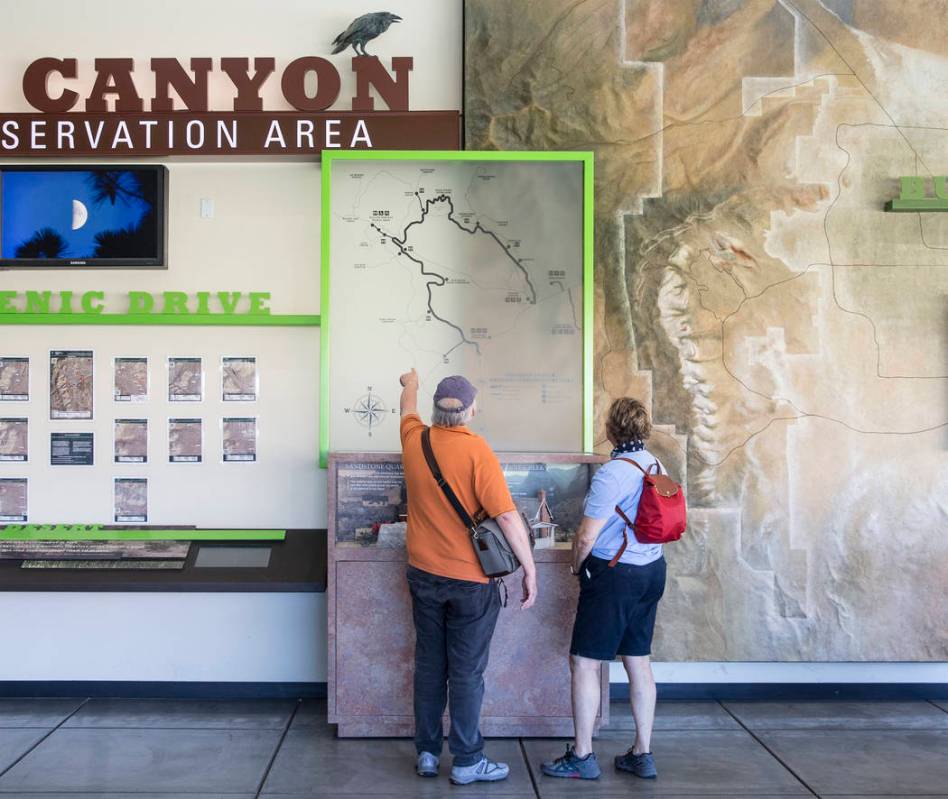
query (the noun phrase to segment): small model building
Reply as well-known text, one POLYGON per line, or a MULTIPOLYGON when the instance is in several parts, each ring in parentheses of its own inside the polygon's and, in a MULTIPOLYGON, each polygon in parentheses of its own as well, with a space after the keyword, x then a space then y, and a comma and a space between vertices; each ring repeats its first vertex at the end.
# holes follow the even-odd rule
POLYGON ((398 549, 405 547, 406 543, 407 524, 404 522, 396 522, 392 523, 384 523, 379 526, 377 541, 378 547, 398 549))
POLYGON ((545 489, 540 489, 538 493, 538 507, 536 513, 530 521, 530 525, 533 531, 535 540, 535 547, 539 549, 552 547, 554 543, 554 533, 558 526, 554 521, 548 503, 545 489))

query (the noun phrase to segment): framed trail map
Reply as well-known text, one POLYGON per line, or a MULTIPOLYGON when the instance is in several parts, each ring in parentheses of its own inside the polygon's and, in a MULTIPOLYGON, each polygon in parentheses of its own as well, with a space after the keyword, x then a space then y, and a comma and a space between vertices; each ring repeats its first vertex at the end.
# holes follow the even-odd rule
POLYGON ((444 152, 440 153, 340 152, 323 156, 323 356, 322 451, 398 451, 398 375, 414 366, 421 380, 420 409, 426 416, 436 384, 446 375, 463 374, 477 386, 479 412, 470 426, 499 450, 578 452, 591 450, 591 331, 592 155, 585 153, 444 152), (360 309, 335 315, 333 309, 360 309))

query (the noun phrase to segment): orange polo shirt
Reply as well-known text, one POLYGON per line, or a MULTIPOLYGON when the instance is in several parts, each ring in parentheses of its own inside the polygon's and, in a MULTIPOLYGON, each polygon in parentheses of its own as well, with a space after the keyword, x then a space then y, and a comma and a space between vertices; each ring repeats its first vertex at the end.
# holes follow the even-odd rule
MULTIPOLYGON (((402 457, 408 497, 407 546, 409 564, 416 568, 439 576, 482 583, 488 582, 475 554, 469 533, 431 474, 422 449, 421 436, 424 425, 417 413, 402 416, 400 430, 403 453, 402 457)), ((442 474, 471 516, 482 508, 491 518, 516 509, 498 460, 486 441, 463 426, 447 428, 434 425, 431 429, 431 445, 442 474)))

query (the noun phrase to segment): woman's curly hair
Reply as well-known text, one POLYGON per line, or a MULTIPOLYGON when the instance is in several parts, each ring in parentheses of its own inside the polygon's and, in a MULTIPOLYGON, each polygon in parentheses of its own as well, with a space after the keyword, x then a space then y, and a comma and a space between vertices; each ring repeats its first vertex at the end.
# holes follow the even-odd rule
POLYGON ((609 438, 613 443, 621 444, 633 441, 644 441, 649 438, 651 431, 651 423, 648 412, 642 402, 629 396, 614 400, 609 410, 606 422, 606 431, 609 438))

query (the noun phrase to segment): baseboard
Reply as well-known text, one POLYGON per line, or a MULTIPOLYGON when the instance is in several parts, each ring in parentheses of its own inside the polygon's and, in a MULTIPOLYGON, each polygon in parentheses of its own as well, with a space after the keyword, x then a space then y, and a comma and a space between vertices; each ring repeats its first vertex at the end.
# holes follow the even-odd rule
MULTIPOLYGON (((208 699, 212 700, 326 698, 328 686, 323 682, 300 683, 258 682, 149 682, 103 681, 0 681, 0 697, 41 698, 70 697, 191 699, 208 699)), ((871 701, 911 700, 948 700, 948 683, 658 683, 658 695, 661 700, 802 701, 856 700, 871 701)), ((629 700, 629 685, 624 683, 612 683, 609 694, 614 701, 629 700)))
POLYGON ((257 682, 136 682, 114 681, 0 681, 0 697, 84 697, 109 698, 209 699, 213 700, 326 698, 326 682, 300 683, 257 682))
MULTIPOLYGON (((948 700, 948 684, 942 683, 658 683, 658 696, 660 700, 720 700, 743 701, 806 701, 855 700, 872 701, 911 700, 948 700)), ((613 700, 629 700, 629 685, 625 683, 613 683, 610 687, 610 695, 613 700)))

